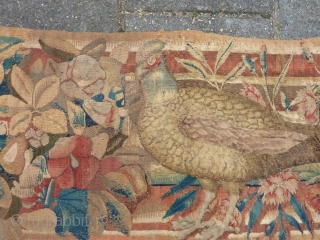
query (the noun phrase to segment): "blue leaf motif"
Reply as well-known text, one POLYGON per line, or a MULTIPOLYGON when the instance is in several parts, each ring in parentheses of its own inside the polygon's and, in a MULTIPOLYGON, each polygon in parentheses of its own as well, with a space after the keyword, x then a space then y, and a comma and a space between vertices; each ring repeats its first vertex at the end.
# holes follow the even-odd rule
POLYGON ((168 210, 163 218, 164 219, 171 216, 176 214, 189 208, 194 201, 199 188, 189 192, 182 195, 178 198, 176 200, 171 206, 169 210, 168 210))
POLYGON ((262 198, 263 198, 263 194, 262 194, 258 196, 256 201, 251 210, 249 216, 248 229, 247 233, 247 237, 248 239, 253 226, 259 217, 261 213, 261 211, 263 207, 262 198))
POLYGON ((74 189, 63 189, 58 197, 52 200, 57 202, 58 204, 53 210, 57 216, 58 222, 57 220, 57 225, 55 230, 57 234, 61 236, 65 236, 67 231, 71 233, 78 239, 84 240, 88 240, 90 236, 89 235, 88 226, 89 228, 89 220, 87 216, 88 204, 88 198, 87 200, 88 193, 86 190, 74 189))
POLYGON ((243 199, 236 204, 236 208, 241 212, 245 207, 249 201, 249 199, 247 198, 245 198, 243 199))
POLYGON ((168 192, 163 195, 162 199, 164 199, 169 196, 177 193, 185 189, 196 182, 196 178, 190 176, 186 176, 182 181, 172 187, 168 192))
POLYGON ((282 216, 286 219, 289 224, 296 228, 302 233, 303 233, 303 232, 299 224, 295 218, 285 213, 282 213, 282 216))
POLYGON ((255 67, 254 63, 248 56, 244 55, 242 57, 244 63, 247 68, 249 68, 250 72, 254 74, 257 74, 257 71, 255 67))
POLYGON ((0 37, 0 53, 6 50, 7 50, 14 45, 22 42, 25 42, 21 39, 10 37, 0 37))
POLYGON ((248 193, 249 198, 245 198, 238 202, 236 205, 237 208, 240 212, 243 211, 243 210, 249 201, 259 193, 256 192, 252 194, 250 194, 248 193))
POLYGON ((276 219, 272 221, 271 221, 267 227, 266 226, 265 232, 266 236, 270 236, 272 232, 273 231, 276 224, 276 219))
POLYGON ((310 232, 311 234, 311 228, 309 220, 308 220, 306 212, 303 207, 297 199, 291 194, 290 201, 291 204, 296 213, 299 217, 300 219, 310 232))
POLYGON ((111 225, 115 227, 117 230, 126 235, 129 235, 130 231, 130 229, 123 222, 121 214, 114 203, 110 202, 109 202, 106 204, 108 213, 108 219, 111 225))
POLYGON ((286 240, 286 232, 282 229, 279 234, 279 240, 286 240))

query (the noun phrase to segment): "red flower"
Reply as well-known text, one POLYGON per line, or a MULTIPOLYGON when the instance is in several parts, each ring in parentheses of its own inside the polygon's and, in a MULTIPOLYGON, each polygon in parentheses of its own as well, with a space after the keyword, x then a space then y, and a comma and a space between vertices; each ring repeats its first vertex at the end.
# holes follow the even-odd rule
POLYGON ((296 175, 289 170, 286 170, 282 172, 271 176, 267 178, 261 182, 261 186, 259 189, 259 194, 264 194, 262 200, 264 204, 278 206, 278 204, 282 204, 289 201, 290 199, 290 194, 295 194, 296 191, 298 186, 298 179, 296 175))
POLYGON ((308 209, 312 212, 315 212, 312 214, 316 214, 319 215, 320 213, 320 184, 315 184, 311 186, 308 186, 308 194, 305 200, 306 205, 308 209))
POLYGON ((310 85, 307 85, 305 90, 299 90, 296 102, 297 101, 299 102, 298 106, 299 106, 298 110, 298 114, 305 119, 306 123, 313 124, 315 124, 319 122, 319 109, 316 102, 317 102, 317 98, 314 94, 310 85))
POLYGON ((60 185, 61 189, 70 188, 74 187, 82 189, 87 187, 90 182, 94 177, 99 168, 99 160, 95 157, 91 155, 92 148, 93 144, 90 138, 85 137, 76 135, 69 138, 62 138, 58 140, 53 148, 49 151, 48 171, 51 177, 55 179, 55 183, 60 185))
POLYGON ((244 89, 241 89, 240 95, 244 96, 254 101, 259 103, 263 106, 265 107, 266 105, 259 90, 252 85, 246 82, 243 82, 243 85, 244 89))

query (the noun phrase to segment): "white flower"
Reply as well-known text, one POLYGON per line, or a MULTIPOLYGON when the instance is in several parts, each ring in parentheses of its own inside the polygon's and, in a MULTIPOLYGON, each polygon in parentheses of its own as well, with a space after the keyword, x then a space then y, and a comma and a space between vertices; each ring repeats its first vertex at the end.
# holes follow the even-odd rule
POLYGON ((49 142, 49 137, 47 133, 44 133, 40 130, 35 130, 34 128, 30 128, 25 134, 26 139, 27 139, 32 147, 37 148, 44 146, 46 146, 49 142))

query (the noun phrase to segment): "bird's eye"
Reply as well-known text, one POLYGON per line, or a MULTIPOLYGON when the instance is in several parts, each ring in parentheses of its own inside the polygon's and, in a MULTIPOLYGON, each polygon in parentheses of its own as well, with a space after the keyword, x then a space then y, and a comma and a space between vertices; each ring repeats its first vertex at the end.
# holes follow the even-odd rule
POLYGON ((155 64, 157 60, 155 56, 152 56, 147 59, 147 63, 150 67, 151 66, 155 64))
POLYGON ((148 69, 152 69, 158 67, 160 65, 161 61, 159 57, 152 56, 148 58, 147 61, 147 66, 144 68, 148 69))

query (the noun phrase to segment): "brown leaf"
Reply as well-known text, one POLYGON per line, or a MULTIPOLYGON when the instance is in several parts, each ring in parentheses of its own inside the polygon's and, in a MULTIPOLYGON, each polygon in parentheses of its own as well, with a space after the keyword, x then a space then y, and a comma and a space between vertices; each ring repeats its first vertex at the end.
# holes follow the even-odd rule
POLYGON ((109 135, 106 133, 102 133, 98 135, 91 138, 93 145, 92 149, 91 154, 99 159, 101 159, 103 156, 106 150, 108 143, 109 139, 109 135))
POLYGON ((102 93, 106 96, 108 95, 112 87, 120 85, 120 73, 122 66, 122 64, 115 59, 108 57, 101 57, 99 63, 102 69, 103 68, 105 70, 108 81, 105 82, 104 87, 102 91, 102 93))
POLYGON ((55 75, 59 68, 57 63, 51 58, 50 57, 47 61, 47 63, 44 70, 44 76, 46 76, 55 75))
POLYGON ((0 84, 3 82, 4 78, 4 70, 3 65, 4 64, 0 63, 0 84))
POLYGON ((111 155, 119 148, 123 145, 124 141, 129 137, 120 133, 117 133, 117 134, 113 136, 109 139, 105 155, 103 156, 111 155))
POLYGON ((129 176, 130 179, 135 192, 137 196, 139 196, 147 192, 147 184, 145 175, 143 171, 139 166, 140 165, 131 165, 129 166, 124 166, 117 170, 117 172, 124 173, 124 174, 129 176))
POLYGON ((21 174, 24 168, 25 164, 25 162, 24 153, 27 147, 27 141, 23 135, 18 135, 11 140, 1 152, 0 155, 0 163, 1 165, 8 173, 17 175, 21 174))
POLYGON ((92 191, 88 191, 88 207, 87 214, 90 220, 89 223, 89 231, 90 235, 94 235, 98 237, 102 237, 105 228, 105 224, 107 224, 103 221, 107 216, 108 214, 107 209, 105 203, 97 192, 92 191))
POLYGON ((39 116, 34 117, 33 121, 34 126, 46 133, 59 134, 66 133, 67 131, 67 120, 65 115, 62 111, 55 109, 51 109, 44 112, 39 116))
POLYGON ((85 117, 85 113, 80 106, 78 106, 73 103, 69 101, 67 101, 68 116, 69 122, 73 130, 76 135, 82 135, 83 132, 86 126, 85 117))
POLYGON ((11 81, 11 83, 13 87, 20 96, 30 105, 32 105, 32 96, 34 88, 34 84, 31 78, 22 70, 17 66, 15 64, 12 68, 11 81))
POLYGON ((106 41, 104 38, 100 38, 93 41, 84 47, 83 48, 80 52, 81 55, 86 54, 96 59, 97 60, 99 60, 102 55, 106 50, 106 41))
POLYGON ((39 42, 44 51, 63 60, 63 61, 67 61, 71 58, 73 58, 79 55, 80 51, 73 46, 73 45, 66 41, 55 38, 54 39, 42 38, 44 39, 39 39, 39 42))
POLYGON ((34 90, 33 99, 33 104, 36 109, 41 108, 45 106, 51 102, 58 94, 60 83, 60 78, 54 75, 51 75, 40 80, 36 85, 34 90))
POLYGON ((43 67, 43 63, 41 58, 38 58, 32 65, 30 68, 29 74, 28 74, 29 76, 33 81, 35 83, 37 82, 44 77, 43 67))
POLYGON ((20 240, 25 238, 25 237, 22 232, 22 229, 18 224, 11 222, 15 219, 10 219, 4 220, 0 219, 0 225, 1 239, 20 240))
POLYGON ((3 117, 10 117, 15 114, 19 112, 28 108, 30 107, 25 103, 19 99, 11 95, 3 95, 1 96, 0 97, 0 116, 3 117))
POLYGON ((19 222, 21 227, 27 230, 38 232, 54 232, 57 224, 57 217, 55 213, 51 210, 47 208, 43 209, 39 209, 29 213, 25 213, 19 216, 19 222), (45 227, 44 225, 45 222, 45 227))
POLYGON ((136 202, 136 195, 133 188, 131 184, 125 175, 121 173, 115 172, 110 172, 106 174, 105 174, 103 178, 104 183, 107 189, 115 194, 120 196, 125 197, 134 202, 136 202))
POLYGON ((126 63, 129 55, 129 47, 127 43, 122 43, 120 44, 114 48, 113 48, 111 52, 110 57, 115 59, 121 63, 124 64, 126 63))
POLYGON ((25 132, 27 128, 28 128, 31 121, 32 114, 30 110, 25 110, 27 111, 20 112, 12 116, 9 126, 9 134, 13 136, 17 135, 17 134, 25 132))

